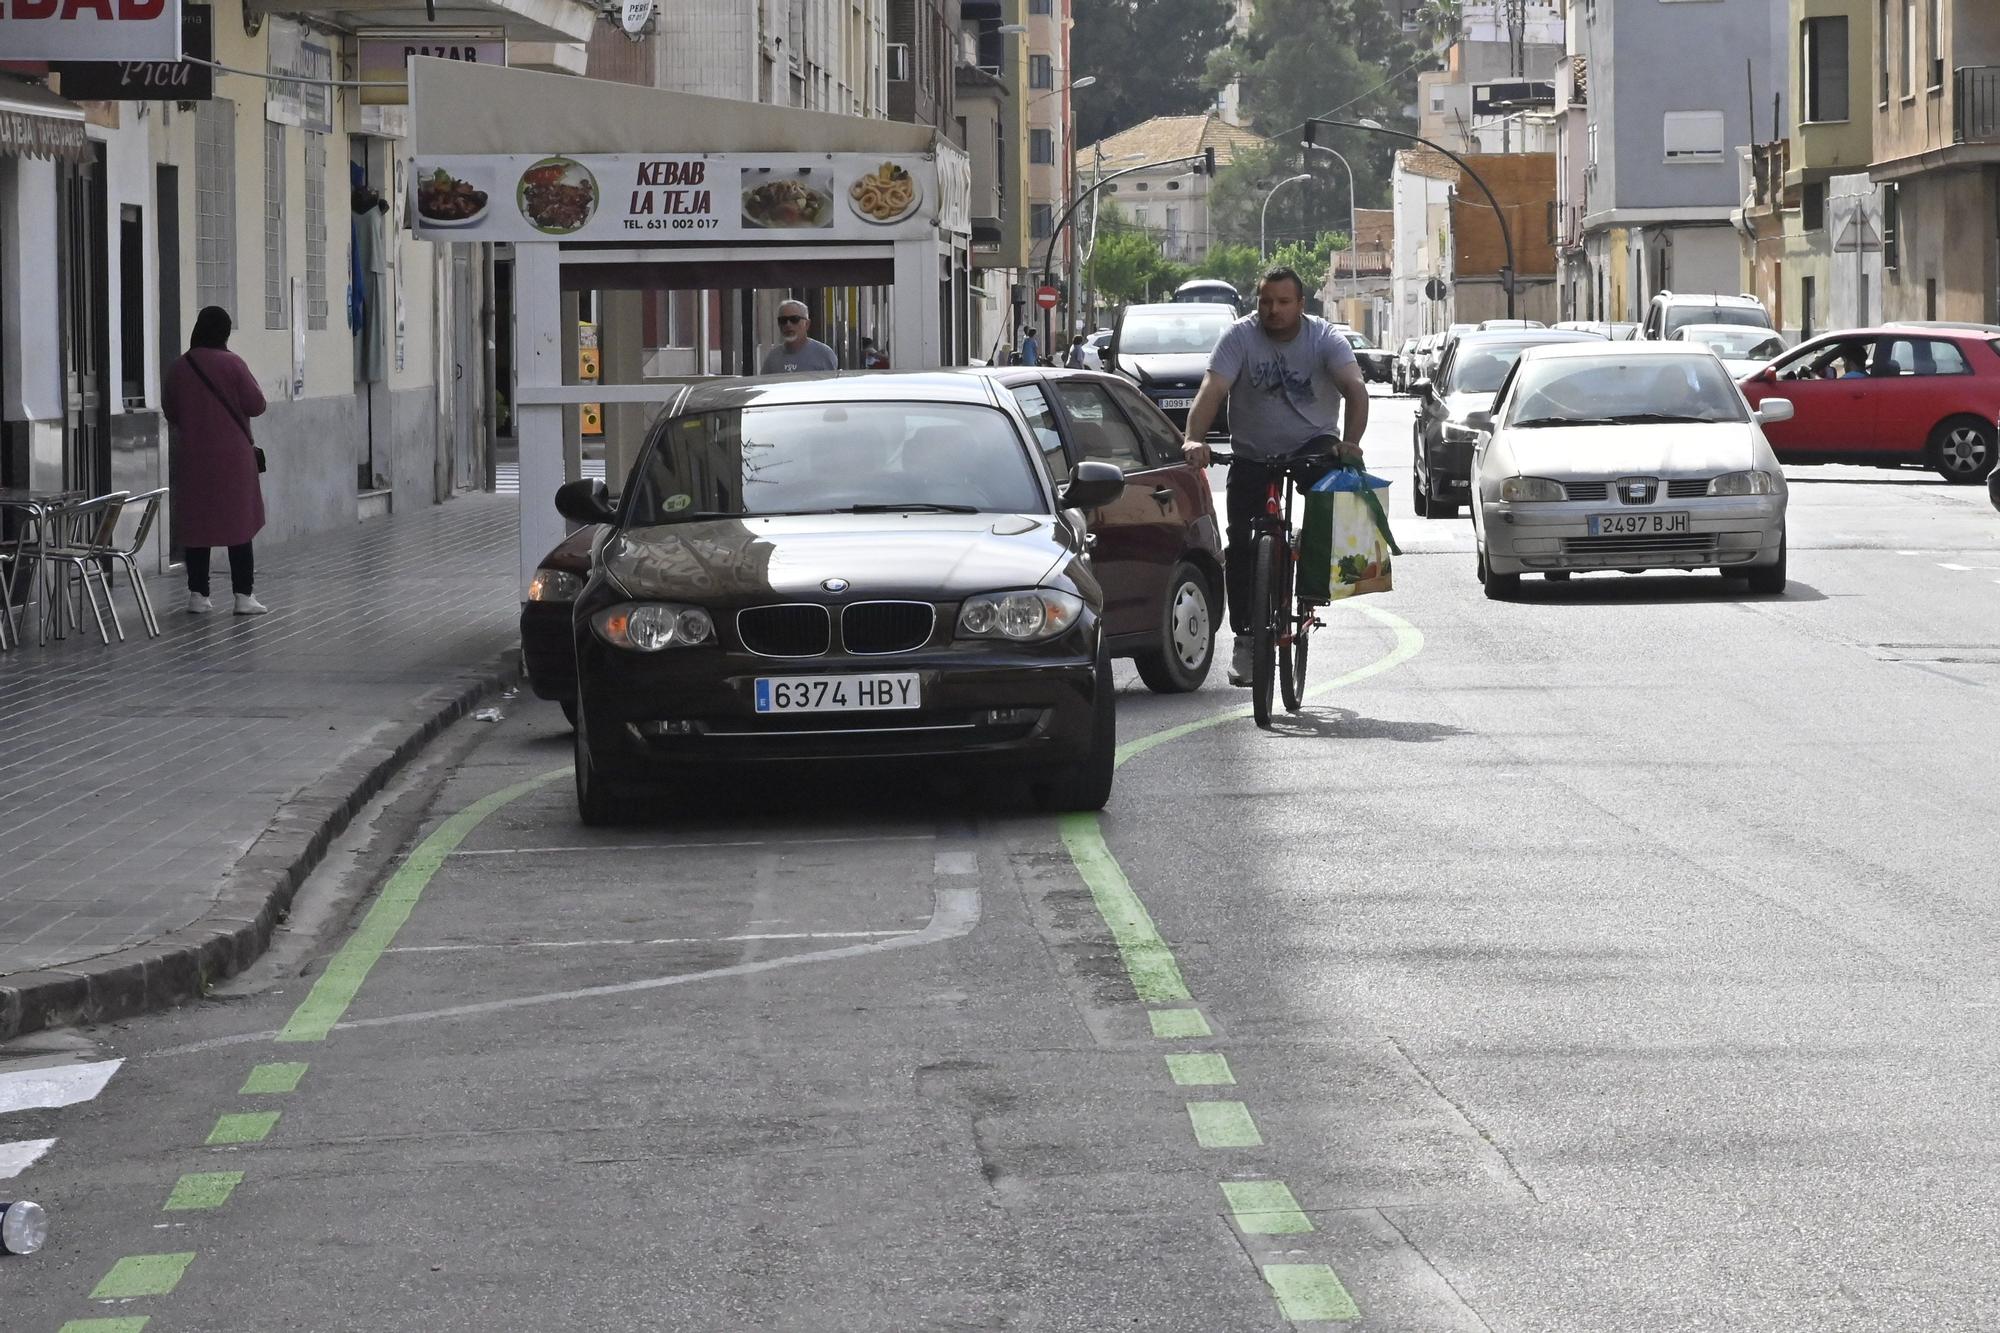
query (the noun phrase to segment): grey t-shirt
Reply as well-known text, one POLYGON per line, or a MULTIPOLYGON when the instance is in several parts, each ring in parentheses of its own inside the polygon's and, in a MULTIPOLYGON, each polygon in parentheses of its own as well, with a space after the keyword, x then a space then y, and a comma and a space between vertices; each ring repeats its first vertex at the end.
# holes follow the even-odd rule
POLYGON ((1298 452, 1315 436, 1338 433, 1343 401, 1334 379, 1335 372, 1356 362, 1350 343, 1325 320, 1307 314, 1293 340, 1275 343, 1263 331, 1259 317, 1253 314, 1237 321, 1224 334, 1211 356, 1209 370, 1230 384, 1228 422, 1234 453, 1257 459, 1274 459, 1298 452))
POLYGON ((838 359, 830 346, 809 337, 800 349, 795 352, 789 349, 781 342, 766 353, 762 363, 761 372, 766 375, 830 371, 838 370, 838 359))

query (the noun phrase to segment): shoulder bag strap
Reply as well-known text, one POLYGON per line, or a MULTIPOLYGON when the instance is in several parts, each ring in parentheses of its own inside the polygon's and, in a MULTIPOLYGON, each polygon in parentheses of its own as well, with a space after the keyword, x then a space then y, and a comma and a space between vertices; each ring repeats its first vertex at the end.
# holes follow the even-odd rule
POLYGON ((183 358, 186 363, 228 413, 242 431, 246 439, 254 445, 254 437, 246 420, 235 403, 224 395, 202 369, 199 363, 190 353, 183 358))

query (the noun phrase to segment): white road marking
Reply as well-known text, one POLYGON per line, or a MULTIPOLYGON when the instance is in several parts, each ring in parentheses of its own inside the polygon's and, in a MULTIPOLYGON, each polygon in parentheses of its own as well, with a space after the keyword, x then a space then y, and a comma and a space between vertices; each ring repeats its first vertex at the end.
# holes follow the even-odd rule
POLYGON ((727 849, 757 847, 805 846, 868 843, 927 841, 935 839, 933 834, 845 837, 607 845, 540 846, 507 848, 459 849, 450 854, 455 857, 616 852, 672 852, 693 849, 727 849))
POLYGON ((121 1059, 92 1063, 54 1065, 0 1074, 0 1114, 29 1109, 63 1107, 87 1101, 97 1096, 122 1064, 121 1059))
POLYGON ((0 1143, 0 1180, 10 1179, 25 1170, 43 1155, 56 1142, 55 1138, 4 1143, 0 1143))
POLYGON ((916 928, 894 930, 743 934, 714 937, 675 937, 652 939, 609 939, 566 941, 514 941, 498 943, 392 947, 384 950, 385 954, 443 953, 516 948, 638 947, 731 942, 776 941, 810 939, 870 939, 916 934, 916 928))
POLYGON ((934 856, 934 873, 941 875, 969 875, 978 873, 978 857, 976 851, 962 851, 940 850, 934 856))
MULTIPOLYGON (((445 1008, 338 1023, 336 1032, 476 1016, 549 1004, 635 993, 704 981, 749 976, 788 968, 940 943, 970 934, 981 920, 981 899, 976 886, 935 889, 933 918, 926 927, 915 933, 825 950, 813 951, 714 969, 445 1008)), ((199 1053, 230 1046, 268 1042, 276 1031, 232 1035, 150 1052, 148 1058, 199 1053)))
POLYGON ((1967 572, 1971 567, 1960 564, 1945 562, 1938 562, 1938 567, 1958 572, 1967 572))

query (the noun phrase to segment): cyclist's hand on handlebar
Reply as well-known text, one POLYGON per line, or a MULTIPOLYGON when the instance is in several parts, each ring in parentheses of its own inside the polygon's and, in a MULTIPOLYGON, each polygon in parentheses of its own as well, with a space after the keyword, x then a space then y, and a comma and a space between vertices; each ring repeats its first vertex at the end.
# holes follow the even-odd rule
POLYGON ((1200 468, 1211 466, 1213 455, 1207 443, 1189 438, 1184 440, 1183 447, 1184 460, 1190 465, 1200 468))

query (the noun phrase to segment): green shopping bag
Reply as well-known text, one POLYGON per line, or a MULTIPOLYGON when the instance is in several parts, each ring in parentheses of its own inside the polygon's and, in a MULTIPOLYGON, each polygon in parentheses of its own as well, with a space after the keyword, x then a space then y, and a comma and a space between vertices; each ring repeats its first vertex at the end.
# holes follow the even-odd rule
POLYGON ((1353 596, 1393 590, 1391 555, 1401 555, 1376 492, 1390 484, 1386 480, 1348 467, 1331 472, 1305 493, 1296 572, 1298 597, 1326 603, 1353 596))

